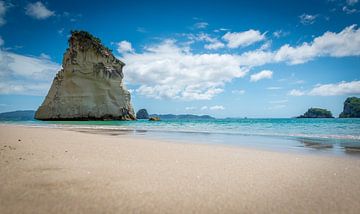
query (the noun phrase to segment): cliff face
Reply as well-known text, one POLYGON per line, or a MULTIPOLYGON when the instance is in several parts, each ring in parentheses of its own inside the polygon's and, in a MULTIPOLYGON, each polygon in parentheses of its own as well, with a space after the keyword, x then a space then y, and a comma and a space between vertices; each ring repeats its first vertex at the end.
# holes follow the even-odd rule
POLYGON ((69 47, 63 57, 62 69, 58 72, 44 101, 35 114, 35 118, 41 120, 104 120, 108 119, 125 120, 131 120, 135 119, 134 112, 130 100, 130 94, 125 88, 122 81, 123 77, 122 69, 125 64, 114 57, 109 49, 103 46, 99 40, 88 33, 83 31, 74 31, 69 40, 69 47))
POLYGON ((341 118, 360 118, 360 98, 354 97, 350 97, 345 100, 344 105, 343 112, 338 116, 341 118))
POLYGON ((332 113, 329 111, 325 109, 317 108, 309 108, 307 112, 302 115, 296 118, 333 118, 332 113))

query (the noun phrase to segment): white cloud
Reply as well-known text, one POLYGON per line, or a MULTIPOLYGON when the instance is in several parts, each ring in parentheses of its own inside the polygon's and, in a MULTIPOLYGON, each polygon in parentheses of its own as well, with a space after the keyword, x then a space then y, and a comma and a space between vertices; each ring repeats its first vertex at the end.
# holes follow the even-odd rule
POLYGON ((226 110, 224 109, 226 108, 221 105, 217 105, 209 107, 210 110, 216 110, 214 111, 219 110, 226 110))
POLYGON ((12 5, 8 3, 7 3, 4 1, 0 1, 0 26, 2 26, 6 23, 5 16, 7 11, 12 5))
POLYGON ((205 49, 214 50, 221 48, 223 48, 225 46, 222 42, 218 41, 208 44, 207 43, 204 47, 205 49))
POLYGON ((196 100, 208 100, 218 94, 223 92, 223 87, 225 83, 230 81, 235 78, 239 78, 244 76, 248 70, 242 67, 241 63, 236 55, 224 54, 197 54, 191 53, 187 47, 179 47, 174 40, 165 40, 162 43, 146 47, 143 53, 128 53, 124 54, 123 59, 127 64, 124 69, 126 82, 141 85, 136 91, 138 94, 158 99, 162 98, 173 99, 196 100))
POLYGON ((55 12, 50 10, 46 8, 44 4, 42 4, 39 0, 38 2, 32 3, 30 3, 25 7, 26 15, 33 17, 31 18, 40 19, 46 19, 50 17, 55 15, 55 12))
POLYGON ((252 82, 256 82, 262 79, 271 79, 273 74, 273 72, 269 70, 265 70, 261 71, 252 75, 251 74, 250 81, 252 82))
POLYGON ((265 89, 270 90, 279 90, 283 88, 281 87, 274 86, 272 87, 268 87, 265 89))
POLYGON ((314 15, 306 14, 305 13, 299 16, 300 20, 300 22, 304 25, 309 25, 314 23, 318 15, 314 15))
POLYGON ((290 32, 284 32, 283 30, 280 30, 273 32, 273 36, 277 38, 279 38, 287 36, 289 33, 290 32))
POLYGON ((49 60, 52 58, 50 56, 44 53, 41 53, 40 56, 41 59, 45 59, 49 60))
POLYGON ((360 94, 360 81, 355 81, 347 82, 343 81, 338 83, 332 84, 327 84, 319 85, 313 88, 308 94, 308 95, 319 96, 327 96, 346 95, 356 95, 360 94))
POLYGON ((354 81, 348 82, 342 81, 342 82, 330 84, 319 84, 310 90, 306 90, 308 91, 294 89, 289 92, 288 95, 295 96, 302 96, 306 95, 311 96, 328 96, 349 95, 359 95, 360 93, 360 81, 354 81))
POLYGON ((205 106, 203 106, 200 108, 202 111, 207 110, 215 111, 220 110, 225 110, 225 107, 221 105, 215 105, 213 106, 209 106, 211 107, 205 106))
POLYGON ((290 91, 289 91, 288 95, 293 96, 301 96, 305 95, 305 92, 300 90, 294 89, 290 91))
POLYGON ((256 30, 250 29, 250 30, 242 32, 229 32, 225 34, 222 38, 224 40, 229 43, 227 43, 227 45, 229 48, 235 48, 248 46, 252 44, 260 41, 265 40, 265 34, 261 34, 260 32, 256 30))
POLYGON ((210 50, 215 50, 221 48, 223 48, 225 45, 216 38, 211 37, 209 34, 201 33, 197 35, 188 35, 191 40, 199 41, 203 41, 208 42, 210 43, 204 45, 204 48, 210 50))
POLYGON ((117 44, 117 51, 122 54, 129 52, 131 53, 135 51, 134 50, 132 47, 131 43, 125 40, 123 41, 122 41, 118 43, 117 44))
POLYGON ((232 90, 232 93, 235 94, 241 95, 245 93, 245 90, 232 90))
MULTIPOLYGON (((354 25, 344 28, 340 33, 327 32, 308 43, 293 47, 287 44, 274 51, 262 50, 258 49, 253 51, 249 51, 242 54, 196 54, 191 51, 190 43, 178 43, 174 40, 165 40, 160 43, 145 47, 141 54, 136 51, 125 53, 122 59, 127 65, 124 69, 126 82, 131 84, 142 85, 135 90, 140 95, 159 99, 163 98, 172 99, 197 100, 207 100, 211 99, 218 94, 223 92, 224 85, 234 79, 246 76, 247 72, 255 67, 271 63, 285 62, 291 64, 295 64, 304 63, 317 57, 328 56, 334 57, 355 56, 360 56, 360 30, 354 25)), ((187 35, 190 41, 208 41, 211 37, 206 34, 201 34, 197 35, 187 35)), ((271 77, 270 72, 265 72, 265 77, 271 77)), ((256 74, 252 79, 254 82, 257 78, 256 74)))
POLYGON ((195 23, 194 26, 194 27, 198 29, 202 29, 206 28, 209 24, 206 22, 197 22, 199 23, 195 23))
POLYGON ((342 8, 343 12, 344 12, 348 14, 352 14, 357 12, 357 9, 348 7, 349 6, 343 6, 342 8))
POLYGON ((0 35, 0 47, 4 45, 4 41, 0 35))
POLYGON ((202 105, 201 110, 207 110, 209 108, 207 106, 203 106, 202 105))
POLYGON ((138 27, 137 26, 136 31, 142 33, 147 33, 147 30, 143 27, 138 27))
POLYGON ((316 57, 327 56, 337 57, 352 56, 356 56, 360 55, 360 29, 357 28, 356 25, 352 25, 347 27, 340 32, 339 33, 329 32, 324 33, 322 36, 317 37, 310 43, 306 43, 306 42, 301 45, 296 47, 292 47, 288 44, 284 45, 278 50, 274 54, 274 60, 279 62, 280 61, 287 61, 291 64, 298 64, 306 62, 316 57))
POLYGON ((52 62, 48 59, 37 57, 26 56, 5 51, 0 50, 0 94, 20 94, 41 95, 45 95, 51 84, 51 81, 61 66, 59 64, 52 62))

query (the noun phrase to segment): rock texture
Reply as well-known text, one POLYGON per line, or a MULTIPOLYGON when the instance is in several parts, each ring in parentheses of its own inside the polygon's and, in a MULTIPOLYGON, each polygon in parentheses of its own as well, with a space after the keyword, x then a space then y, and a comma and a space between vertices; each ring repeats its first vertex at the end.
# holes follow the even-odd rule
POLYGON ((139 119, 149 119, 149 115, 146 109, 140 109, 136 114, 136 118, 139 119))
POLYGON ((151 117, 150 116, 149 121, 159 121, 162 120, 158 117, 151 117))
POLYGON ((125 88, 122 81, 123 77, 122 69, 125 64, 114 57, 110 50, 102 45, 99 39, 84 31, 73 31, 69 40, 69 47, 63 57, 62 69, 58 72, 44 101, 35 113, 35 118, 41 120, 105 120, 109 119, 120 120, 131 120, 135 119, 133 109, 130 100, 130 94, 125 88))
POLYGON ((305 114, 298 117, 296 118, 333 118, 332 113, 329 111, 325 109, 317 108, 310 108, 305 114))
POLYGON ((360 118, 360 98, 354 97, 350 97, 345 100, 344 105, 343 112, 338 116, 341 118, 360 118))

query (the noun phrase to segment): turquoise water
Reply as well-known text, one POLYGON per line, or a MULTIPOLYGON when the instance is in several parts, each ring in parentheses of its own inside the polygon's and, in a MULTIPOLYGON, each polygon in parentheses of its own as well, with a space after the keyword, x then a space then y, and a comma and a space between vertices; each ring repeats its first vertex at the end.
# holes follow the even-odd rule
POLYGON ((287 119, 227 119, 205 120, 166 120, 154 122, 146 120, 130 121, 53 121, 49 122, 41 121, 19 121, 15 122, 7 121, 1 123, 13 123, 27 125, 41 126, 60 127, 102 130, 110 130, 114 133, 127 131, 132 134, 137 135, 146 135, 152 137, 159 137, 167 139, 174 139, 195 140, 210 143, 216 143, 238 145, 242 144, 251 145, 268 147, 270 146, 282 148, 309 148, 317 150, 326 150, 334 152, 345 151, 355 151, 360 150, 360 119, 342 119, 338 118, 330 119, 300 119, 291 118, 287 119))

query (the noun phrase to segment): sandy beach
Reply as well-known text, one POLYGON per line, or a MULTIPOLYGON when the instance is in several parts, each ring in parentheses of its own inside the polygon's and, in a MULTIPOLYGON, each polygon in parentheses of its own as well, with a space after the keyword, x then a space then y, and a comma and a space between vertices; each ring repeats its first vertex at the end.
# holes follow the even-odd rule
POLYGON ((360 209, 360 158, 349 157, 323 156, 267 151, 245 148, 198 144, 195 142, 187 144, 154 140, 126 135, 116 136, 103 134, 85 133, 69 130, 50 128, 41 128, 0 125, 0 209, 2 214, 11 213, 358 213, 360 209))

